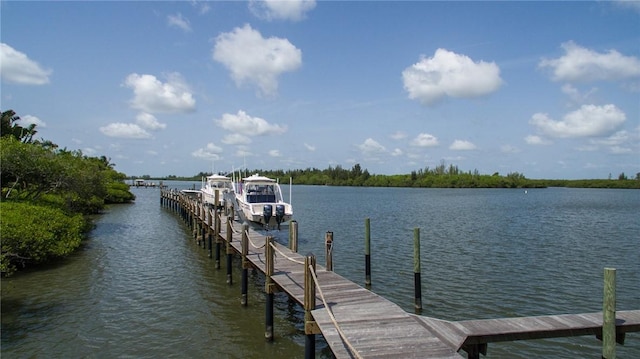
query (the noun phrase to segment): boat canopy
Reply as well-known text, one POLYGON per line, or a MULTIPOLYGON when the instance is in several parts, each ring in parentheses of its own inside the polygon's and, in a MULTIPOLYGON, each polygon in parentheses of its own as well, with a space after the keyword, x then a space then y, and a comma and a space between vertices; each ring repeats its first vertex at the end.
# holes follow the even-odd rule
POLYGON ((243 181, 248 183, 251 182, 269 182, 271 183, 276 182, 275 180, 267 177, 254 174, 254 175, 244 178, 243 177, 243 181))
POLYGON ((275 203, 282 202, 282 195, 279 186, 275 180, 267 177, 258 175, 258 174, 243 178, 244 184, 244 192, 246 196, 246 201, 249 203, 275 203))

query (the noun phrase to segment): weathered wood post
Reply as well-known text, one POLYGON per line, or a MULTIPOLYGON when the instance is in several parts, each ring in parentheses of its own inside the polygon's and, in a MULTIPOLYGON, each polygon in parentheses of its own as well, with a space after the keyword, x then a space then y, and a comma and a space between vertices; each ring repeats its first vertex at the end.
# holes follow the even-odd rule
POLYGON ((369 289, 371 286, 371 269, 370 246, 370 218, 365 218, 365 286, 369 289))
POLYGON ((233 284, 232 275, 232 270, 233 250, 231 242, 233 238, 233 234, 231 226, 231 219, 227 216, 226 229, 226 258, 227 280, 227 284, 231 285, 233 284))
POLYGON ((421 284, 420 245, 420 229, 416 227, 414 230, 414 287, 415 293, 414 298, 415 298, 414 302, 416 313, 420 314, 422 310, 422 301, 421 284))
POLYGON ((603 308, 602 349, 602 358, 607 359, 616 359, 616 293, 616 269, 612 268, 604 268, 604 275, 603 308))
POLYGON ((247 258, 248 252, 248 224, 244 223, 242 226, 242 269, 241 292, 241 306, 248 306, 248 270, 250 265, 247 258))
POLYGON ((305 256, 304 281, 304 299, 305 321, 305 359, 311 359, 315 358, 315 334, 320 332, 312 316, 311 311, 315 309, 316 301, 316 289, 313 274, 316 270, 316 259, 314 255, 310 253, 305 256))
POLYGON ((333 271, 332 249, 333 243, 333 232, 329 231, 327 231, 325 235, 325 250, 326 266, 326 270, 329 271, 333 271))
POLYGON ((219 223, 220 221, 220 217, 216 211, 213 211, 214 217, 214 227, 215 249, 215 269, 220 269, 220 262, 221 248, 220 231, 220 227, 219 223))
POLYGON ((207 231, 208 251, 208 258, 213 258, 213 213, 210 208, 208 211, 207 222, 207 231))
POLYGON ((194 239, 199 243, 198 238, 198 220, 197 209, 198 211, 197 205, 193 202, 189 201, 191 215, 192 231, 194 239))
POLYGON ((292 252, 296 252, 297 254, 298 248, 298 224, 296 220, 292 220, 290 221, 289 232, 289 248, 292 252))
POLYGON ((265 339, 268 341, 273 341, 274 337, 274 329, 273 325, 274 321, 274 300, 275 284, 271 277, 274 272, 274 250, 272 246, 274 239, 272 236, 267 236, 265 242, 265 273, 266 277, 265 282, 266 304, 265 327, 265 339))
POLYGON ((213 208, 215 213, 216 212, 217 214, 219 207, 218 209, 219 198, 220 194, 218 189, 216 189, 214 193, 214 203, 213 208))
POLYGON ((206 212, 207 210, 204 204, 199 204, 200 208, 201 208, 200 213, 201 216, 199 221, 201 225, 200 231, 201 233, 202 248, 206 250, 207 244, 207 232, 208 232, 206 220, 206 212))

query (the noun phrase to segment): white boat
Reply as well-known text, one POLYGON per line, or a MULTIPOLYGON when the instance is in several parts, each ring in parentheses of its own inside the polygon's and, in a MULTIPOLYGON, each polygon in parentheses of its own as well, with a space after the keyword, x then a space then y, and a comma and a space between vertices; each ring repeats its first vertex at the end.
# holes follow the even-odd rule
POLYGON ((277 226, 279 229, 281 223, 291 220, 293 213, 292 206, 284 201, 280 185, 273 179, 256 174, 242 179, 242 183, 237 183, 235 187, 235 195, 242 214, 246 220, 262 224, 269 227, 277 226))
POLYGON ((202 187, 200 191, 202 194, 202 199, 205 204, 212 206, 223 207, 226 196, 233 191, 232 180, 228 177, 222 175, 214 174, 202 179, 202 187), (216 189, 218 192, 218 204, 215 203, 215 199, 216 189))

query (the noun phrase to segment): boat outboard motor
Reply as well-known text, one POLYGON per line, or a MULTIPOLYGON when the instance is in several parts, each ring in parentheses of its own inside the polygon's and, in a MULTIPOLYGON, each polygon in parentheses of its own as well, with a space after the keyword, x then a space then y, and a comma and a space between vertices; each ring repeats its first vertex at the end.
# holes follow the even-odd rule
POLYGON ((267 225, 267 227, 272 216, 272 205, 268 204, 265 204, 263 207, 263 216, 265 221, 265 225, 267 225))
POLYGON ((284 218, 285 214, 285 206, 281 204, 277 204, 279 205, 276 205, 276 213, 275 218, 278 226, 278 230, 280 230, 280 225, 284 218))

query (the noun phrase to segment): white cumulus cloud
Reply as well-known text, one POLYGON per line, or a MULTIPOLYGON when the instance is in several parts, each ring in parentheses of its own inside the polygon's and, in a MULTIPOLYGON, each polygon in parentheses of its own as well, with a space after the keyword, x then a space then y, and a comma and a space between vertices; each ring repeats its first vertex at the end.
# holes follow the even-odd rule
POLYGON ((459 54, 443 49, 438 49, 432 58, 423 58, 417 63, 405 69, 402 73, 404 88, 408 93, 410 99, 416 99, 427 105, 433 104, 446 96, 458 98, 469 98, 487 95, 499 89, 503 82, 500 76, 500 69, 496 64, 482 61, 475 62, 467 56, 459 54))
POLYGON ((358 147, 363 154, 367 154, 369 155, 373 154, 382 153, 386 151, 386 148, 382 145, 373 139, 371 138, 367 138, 362 144, 358 145, 358 147))
POLYGON ((217 160, 221 158, 220 155, 223 151, 223 149, 213 143, 208 143, 204 148, 200 148, 192 152, 192 156, 198 158, 217 160))
POLYGON ((112 123, 106 126, 98 128, 105 135, 111 137, 121 138, 138 139, 144 139, 152 137, 148 132, 136 124, 120 123, 112 123))
POLYGON ((433 147, 438 145, 439 143, 437 137, 427 133, 421 133, 415 137, 411 142, 410 144, 411 146, 420 147, 433 147))
POLYGON ((53 71, 44 69, 36 62, 28 58, 26 54, 16 50, 10 46, 4 43, 0 43, 0 74, 3 81, 10 83, 30 85, 41 85, 49 83, 49 77, 53 71))
POLYGON ((450 145, 449 149, 454 150, 472 150, 476 149, 476 145, 471 142, 463 140, 457 140, 457 139, 450 145))
POLYGON ((289 0, 285 1, 279 0, 251 0, 249 3, 249 8, 254 15, 262 19, 270 20, 283 20, 300 21, 306 17, 306 13, 312 10, 316 5, 316 0, 289 0))
POLYGON ((244 135, 237 133, 233 133, 225 136, 222 140, 223 143, 229 145, 247 145, 251 143, 252 142, 251 138, 248 137, 244 135))
POLYGON ((547 114, 541 113, 537 113, 533 115, 529 123, 545 134, 552 137, 566 138, 571 137, 590 137, 605 136, 610 134, 616 130, 626 119, 626 115, 614 105, 610 104, 604 106, 590 105, 584 105, 579 109, 565 115, 562 120, 557 121, 550 118, 547 114))
POLYGON ((134 91, 134 98, 131 102, 131 107, 149 113, 165 113, 190 112, 195 109, 195 100, 186 83, 180 74, 176 73, 167 74, 167 82, 162 82, 152 75, 146 74, 140 75, 136 73, 132 73, 126 79, 124 85, 134 91))
POLYGON ((19 121, 17 122, 23 127, 27 127, 32 124, 36 125, 36 127, 46 127, 46 123, 38 118, 38 117, 30 115, 24 115, 26 116, 21 116, 19 121))
POLYGON ((213 59, 222 64, 231 71, 231 76, 238 87, 246 83, 256 85, 262 94, 272 96, 277 93, 278 85, 278 76, 284 73, 296 70, 302 65, 302 52, 285 39, 275 37, 265 38, 248 24, 242 27, 235 28, 232 32, 224 33, 217 36, 213 52, 213 59))
POLYGON ((610 153, 617 154, 633 153, 635 148, 636 152, 640 151, 640 125, 633 131, 621 130, 606 138, 594 138, 589 140, 590 144, 597 146, 603 146, 608 148, 610 153))
POLYGON ((236 114, 225 113, 221 118, 214 121, 218 126, 228 131, 248 136, 275 135, 281 134, 287 131, 287 127, 273 124, 271 124, 262 118, 249 116, 246 112, 241 110, 236 114))
POLYGON ((136 123, 143 128, 150 130, 158 130, 166 128, 166 124, 160 123, 154 115, 144 112, 137 114, 136 123))
POLYGON ((552 78, 557 81, 576 82, 599 81, 610 81, 633 77, 640 76, 640 60, 632 56, 625 56, 615 50, 610 50, 605 53, 600 53, 580 46, 571 41, 562 44, 561 46, 565 52, 564 56, 554 59, 544 59, 539 63, 539 67, 552 69, 552 78))

